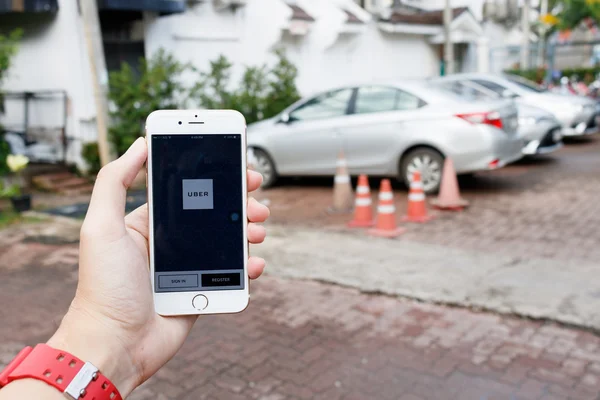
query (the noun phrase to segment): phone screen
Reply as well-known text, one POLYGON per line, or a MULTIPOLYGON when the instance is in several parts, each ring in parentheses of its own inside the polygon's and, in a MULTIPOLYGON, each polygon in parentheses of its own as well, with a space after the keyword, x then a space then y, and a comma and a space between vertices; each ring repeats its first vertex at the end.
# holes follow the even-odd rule
POLYGON ((244 242, 243 197, 242 140, 241 134, 213 135, 192 134, 188 135, 152 135, 152 176, 155 292, 238 290, 244 288, 244 242))

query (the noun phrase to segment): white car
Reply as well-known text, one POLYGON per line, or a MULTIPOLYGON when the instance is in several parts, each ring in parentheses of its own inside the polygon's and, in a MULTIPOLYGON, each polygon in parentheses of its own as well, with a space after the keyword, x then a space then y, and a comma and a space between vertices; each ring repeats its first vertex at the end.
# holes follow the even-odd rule
POLYGON ((248 126, 248 145, 256 159, 257 169, 263 174, 265 186, 273 185, 278 176, 303 176, 312 175, 331 176, 335 174, 337 153, 344 151, 350 174, 355 175, 396 176, 408 185, 414 171, 421 171, 425 192, 436 192, 440 186, 444 157, 452 157, 457 173, 467 173, 495 169, 522 158, 523 139, 519 137, 517 111, 513 102, 505 99, 489 101, 472 102, 450 92, 442 90, 425 81, 405 81, 344 87, 326 91, 299 101, 275 117, 248 126))
POLYGON ((552 113, 562 124, 562 136, 580 136, 597 133, 599 129, 597 122, 598 110, 594 101, 584 97, 573 95, 554 93, 547 90, 533 82, 517 76, 508 74, 499 75, 487 74, 466 73, 453 75, 443 78, 448 81, 464 81, 473 82, 486 88, 505 98, 514 98, 517 103, 537 107, 552 113))
MULTIPOLYGON (((547 154, 555 151, 559 149, 563 146, 562 137, 562 126, 560 122, 553 114, 538 107, 531 106, 520 102, 515 102, 519 115, 519 136, 524 139, 523 155, 547 154)), ((466 80, 459 80, 443 78, 435 78, 430 81, 436 85, 473 101, 485 101, 491 99, 500 99, 502 96, 474 82, 466 80)))

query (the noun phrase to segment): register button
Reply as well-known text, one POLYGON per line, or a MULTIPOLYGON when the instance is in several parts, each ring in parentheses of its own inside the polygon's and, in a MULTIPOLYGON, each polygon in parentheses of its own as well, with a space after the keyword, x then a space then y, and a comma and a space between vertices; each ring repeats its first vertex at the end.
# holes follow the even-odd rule
POLYGON ((201 277, 203 287, 214 287, 237 286, 241 285, 241 273, 219 273, 217 274, 202 274, 202 279, 201 277))

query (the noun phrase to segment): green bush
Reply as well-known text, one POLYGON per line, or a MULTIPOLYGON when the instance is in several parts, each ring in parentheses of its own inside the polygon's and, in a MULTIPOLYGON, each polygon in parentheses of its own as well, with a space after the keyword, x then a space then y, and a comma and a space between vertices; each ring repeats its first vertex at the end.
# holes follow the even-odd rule
POLYGON ((279 49, 274 52, 279 60, 270 72, 269 88, 266 101, 265 114, 265 118, 269 118, 278 114, 293 103, 300 99, 300 96, 295 82, 298 74, 298 69, 290 61, 286 56, 283 49, 279 49))
POLYGON ((10 171, 6 163, 6 159, 7 157, 10 153, 10 147, 9 145, 4 138, 4 134, 0 131, 0 176, 8 174, 10 171))
POLYGON ((200 72, 200 79, 191 92, 191 98, 196 99, 201 106, 208 109, 234 109, 240 111, 245 117, 248 124, 267 118, 273 117, 300 98, 295 82, 297 75, 297 69, 286 56, 283 50, 276 50, 277 63, 270 69, 265 65, 257 67, 246 67, 238 87, 230 91, 231 83, 230 77, 232 65, 230 61, 222 55, 216 60, 211 62, 208 72, 200 72))
MULTIPOLYGON (((153 110, 184 108, 186 101, 190 98, 196 101, 199 106, 208 109, 232 109, 240 111, 249 123, 272 117, 300 98, 295 82, 297 75, 297 70, 282 50, 275 51, 277 61, 270 70, 267 66, 250 66, 246 68, 237 88, 231 90, 231 63, 224 55, 211 62, 208 70, 199 72, 198 82, 191 89, 187 89, 179 82, 182 72, 193 69, 189 65, 180 63, 171 55, 161 49, 151 60, 141 62, 140 73, 136 74, 128 64, 123 63, 119 71, 111 72, 109 82, 109 97, 111 104, 111 126, 109 130, 109 138, 118 155, 122 155, 139 136, 143 136, 145 119, 153 110)), ((83 149, 82 155, 91 167, 95 167, 97 148, 93 149, 91 145, 83 149)))
POLYGON ((98 144, 97 142, 91 142, 83 145, 82 150, 82 156, 86 163, 88 167, 88 174, 97 174, 101 167, 101 160, 100 160, 98 144))
MULTIPOLYGON (((569 68, 561 70, 561 76, 571 77, 575 77, 579 80, 589 84, 594 81, 596 76, 600 73, 600 66, 595 67, 583 68, 569 68)), ((536 82, 541 83, 545 80, 547 70, 543 67, 538 69, 522 70, 506 70, 505 72, 523 77, 536 82)))
MULTIPOLYGON (((8 35, 0 35, 0 89, 6 77, 14 56, 18 50, 18 42, 24 32, 19 29, 13 31, 8 35)), ((6 158, 10 153, 10 147, 4 138, 4 134, 2 126, 0 124, 0 176, 7 174, 9 170, 6 164, 6 158)), ((0 92, 0 113, 4 113, 4 99, 1 89, 0 92)))
POLYGON ((179 81, 180 76, 188 67, 176 61, 172 55, 161 50, 149 60, 141 60, 140 72, 138 76, 127 63, 123 63, 120 70, 112 72, 109 79, 109 97, 111 104, 111 114, 112 122, 109 131, 109 136, 111 143, 120 157, 138 137, 143 136, 145 120, 151 112, 160 109, 176 109, 184 107, 186 90, 179 81))

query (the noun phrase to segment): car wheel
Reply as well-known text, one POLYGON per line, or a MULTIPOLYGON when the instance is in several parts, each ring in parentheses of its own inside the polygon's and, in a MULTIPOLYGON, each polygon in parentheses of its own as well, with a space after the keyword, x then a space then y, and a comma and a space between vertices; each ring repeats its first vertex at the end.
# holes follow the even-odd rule
POLYGON ((254 148, 254 155, 256 166, 256 170, 262 174, 263 178, 263 182, 261 187, 266 188, 273 186, 277 179, 277 175, 274 163, 269 155, 264 151, 260 149, 254 148))
POLYGON ((400 172, 400 179, 409 187, 414 172, 420 171, 425 193, 429 194, 436 193, 439 189, 441 182, 444 157, 438 152, 429 148, 417 148, 404 156, 401 163, 400 172))

